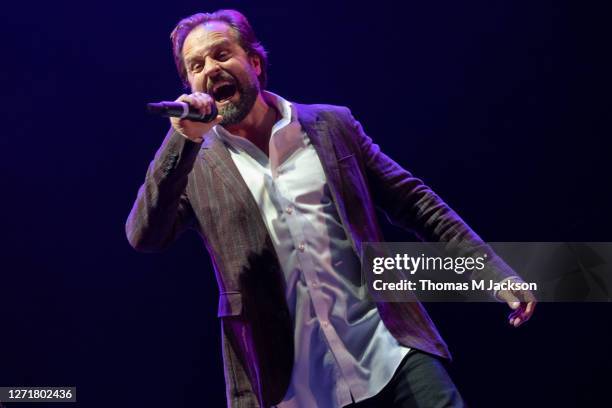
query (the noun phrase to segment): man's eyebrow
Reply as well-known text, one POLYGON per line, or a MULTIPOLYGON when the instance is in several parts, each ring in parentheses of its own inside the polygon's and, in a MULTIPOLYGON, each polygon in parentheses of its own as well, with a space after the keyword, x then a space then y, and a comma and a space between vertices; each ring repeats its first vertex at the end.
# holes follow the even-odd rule
POLYGON ((194 60, 196 60, 200 59, 202 55, 206 55, 210 50, 213 50, 217 48, 231 44, 231 41, 227 39, 222 39, 213 42, 206 47, 194 54, 186 58, 186 63, 188 63, 194 60))

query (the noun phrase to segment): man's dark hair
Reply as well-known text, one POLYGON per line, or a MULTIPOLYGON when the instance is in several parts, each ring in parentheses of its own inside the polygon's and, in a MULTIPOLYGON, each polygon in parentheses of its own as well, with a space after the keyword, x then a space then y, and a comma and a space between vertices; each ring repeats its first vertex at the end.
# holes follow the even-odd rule
POLYGON ((174 59, 180 77, 185 87, 189 87, 186 69, 182 55, 182 49, 185 39, 192 30, 199 25, 215 21, 226 23, 231 28, 235 35, 238 43, 249 56, 255 55, 260 58, 261 73, 258 77, 261 89, 265 89, 267 80, 267 67, 268 63, 267 52, 257 38, 250 24, 245 16, 241 13, 235 10, 227 9, 223 9, 210 13, 198 13, 185 18, 180 21, 171 33, 171 37, 174 59))

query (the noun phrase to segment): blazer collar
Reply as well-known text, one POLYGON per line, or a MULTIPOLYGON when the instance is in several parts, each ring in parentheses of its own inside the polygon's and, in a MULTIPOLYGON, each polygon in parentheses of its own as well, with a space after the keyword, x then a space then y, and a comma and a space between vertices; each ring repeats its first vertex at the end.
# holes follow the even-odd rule
MULTIPOLYGON (((332 139, 332 135, 327 122, 320 113, 320 109, 314 109, 309 106, 293 103, 297 111, 298 120, 309 138, 321 160, 323 168, 330 183, 334 186, 340 186, 340 178, 336 153, 332 139)), ((205 137, 201 149, 201 156, 216 172, 218 177, 229 186, 230 190, 241 196, 241 200, 250 207, 251 205, 257 206, 249 190, 223 141, 211 129, 205 137)))

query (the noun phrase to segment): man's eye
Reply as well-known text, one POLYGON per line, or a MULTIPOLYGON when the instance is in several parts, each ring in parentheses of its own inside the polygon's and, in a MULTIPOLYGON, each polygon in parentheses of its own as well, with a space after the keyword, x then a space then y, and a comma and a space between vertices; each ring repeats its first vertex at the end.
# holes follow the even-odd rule
POLYGON ((221 52, 217 54, 216 59, 222 61, 224 61, 228 59, 230 54, 229 53, 225 51, 221 51, 221 52))
POLYGON ((199 63, 194 63, 190 65, 190 71, 196 73, 201 71, 203 67, 203 64, 199 63))

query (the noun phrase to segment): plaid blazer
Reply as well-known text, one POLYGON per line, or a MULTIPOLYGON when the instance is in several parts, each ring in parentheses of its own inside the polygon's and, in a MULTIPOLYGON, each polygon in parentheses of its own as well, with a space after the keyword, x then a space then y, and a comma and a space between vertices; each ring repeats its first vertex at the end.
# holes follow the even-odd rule
MULTIPOLYGON (((289 384, 293 359, 293 329, 285 298, 284 280, 277 256, 258 207, 225 146, 211 130, 202 144, 193 143, 171 129, 150 165, 126 224, 126 232, 129 242, 135 249, 147 252, 164 250, 185 229, 194 229, 200 234, 212 260, 219 289, 218 315, 220 319, 227 402, 230 408, 268 407, 282 400, 289 384)), ((423 240, 460 243, 470 249, 489 251, 480 238, 429 188, 382 152, 344 106, 294 104, 298 112, 298 118, 320 157, 338 214, 356 252, 361 257, 362 242, 379 242, 383 240, 375 209, 380 209, 392 223, 413 231, 423 240)), ((422 305, 417 302, 378 302, 377 307, 385 325, 401 344, 449 359, 449 350, 422 305)), ((490 272, 498 281, 514 273, 500 264, 490 272)))

